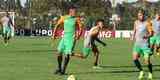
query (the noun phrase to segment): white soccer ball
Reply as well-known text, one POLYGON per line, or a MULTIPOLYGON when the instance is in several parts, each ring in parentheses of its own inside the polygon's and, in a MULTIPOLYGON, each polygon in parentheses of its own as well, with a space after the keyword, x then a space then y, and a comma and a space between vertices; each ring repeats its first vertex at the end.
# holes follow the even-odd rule
POLYGON ((68 80, 76 80, 75 76, 74 75, 70 75, 67 79, 68 80))

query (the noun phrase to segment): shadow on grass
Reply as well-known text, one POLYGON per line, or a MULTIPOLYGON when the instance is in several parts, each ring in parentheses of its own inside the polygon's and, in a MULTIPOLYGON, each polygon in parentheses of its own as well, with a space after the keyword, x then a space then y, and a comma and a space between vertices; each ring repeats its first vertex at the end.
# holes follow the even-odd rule
POLYGON ((58 50, 49 50, 45 49, 47 50, 12 50, 8 52, 17 52, 24 53, 22 52, 28 53, 32 53, 45 52, 43 53, 50 52, 56 52, 58 50))
MULTIPOLYGON (((136 73, 139 72, 139 71, 133 69, 133 70, 127 70, 127 68, 131 67, 130 68, 135 68, 134 66, 107 66, 107 69, 106 69, 106 67, 102 69, 98 69, 94 71, 89 71, 89 72, 77 72, 77 73, 72 73, 72 74, 104 74, 104 73, 113 73, 113 74, 119 74, 120 73, 122 74, 123 73, 123 74, 128 74, 128 73, 136 73), (115 70, 110 70, 110 68, 117 68, 117 69, 120 69, 120 68, 126 68, 126 70, 116 70, 116 69, 115 70), (107 70, 109 70, 107 71, 107 70)), ((160 69, 153 69, 153 72, 160 72, 160 69)), ((160 65, 154 65, 154 66, 160 66, 160 65)), ((160 79, 158 76, 157 79, 160 79)), ((147 71, 146 69, 145 71, 147 71)), ((104 67, 104 66, 103 67, 104 67)))
MULTIPOLYGON (((135 68, 135 66, 116 66, 106 65, 108 66, 103 65, 100 67, 105 68, 135 68)), ((153 65, 153 67, 160 67, 160 65, 153 65)), ((144 66, 142 67, 146 67, 148 66, 144 66)))
POLYGON ((129 70, 122 70, 124 71, 117 70, 113 70, 111 71, 96 71, 84 72, 71 73, 69 74, 79 74, 77 75, 84 74, 99 74, 112 73, 117 73, 115 74, 124 73, 134 73, 139 71, 129 70))
POLYGON ((154 80, 160 80, 160 77, 154 77, 154 80))

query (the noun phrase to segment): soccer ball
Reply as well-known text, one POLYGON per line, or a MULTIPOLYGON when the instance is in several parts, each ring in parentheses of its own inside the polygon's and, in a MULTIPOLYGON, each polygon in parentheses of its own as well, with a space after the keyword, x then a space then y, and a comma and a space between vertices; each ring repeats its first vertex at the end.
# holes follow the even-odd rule
POLYGON ((70 75, 67 79, 68 80, 76 80, 75 76, 74 75, 70 75))

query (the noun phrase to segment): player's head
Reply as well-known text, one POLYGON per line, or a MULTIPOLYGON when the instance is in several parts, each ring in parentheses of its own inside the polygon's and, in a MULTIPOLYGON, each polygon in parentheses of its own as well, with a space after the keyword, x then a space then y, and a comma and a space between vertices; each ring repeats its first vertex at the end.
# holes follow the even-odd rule
POLYGON ((138 13, 137 17, 138 15, 138 20, 143 21, 145 17, 144 14, 145 16, 145 11, 144 10, 140 10, 139 9, 138 13))
POLYGON ((5 16, 9 17, 9 12, 7 10, 5 13, 5 16))
POLYGON ((160 20, 160 10, 156 10, 155 17, 157 20, 160 20))
POLYGON ((98 19, 96 22, 96 26, 100 27, 101 28, 105 27, 104 26, 104 20, 102 19, 98 19))
POLYGON ((76 7, 72 6, 70 6, 69 9, 69 15, 71 16, 75 16, 76 14, 76 7))

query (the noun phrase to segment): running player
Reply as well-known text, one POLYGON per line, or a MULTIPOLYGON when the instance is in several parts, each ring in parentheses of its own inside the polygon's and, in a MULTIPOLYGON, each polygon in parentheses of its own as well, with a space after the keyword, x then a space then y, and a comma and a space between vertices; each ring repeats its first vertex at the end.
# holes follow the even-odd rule
POLYGON ((144 62, 148 67, 149 70, 148 79, 152 79, 152 64, 150 60, 150 57, 152 53, 150 47, 149 49, 149 44, 148 42, 149 38, 153 33, 152 27, 149 25, 152 25, 148 23, 144 18, 144 11, 142 10, 141 9, 138 13, 138 20, 135 21, 134 26, 134 33, 132 38, 135 42, 134 41, 133 54, 133 59, 135 66, 139 69, 140 73, 138 78, 141 79, 145 78, 144 77, 144 74, 143 69, 140 62, 139 61, 140 56, 143 56, 144 58, 144 62))
POLYGON ((73 47, 75 46, 74 41, 75 43, 75 40, 79 39, 79 38, 81 34, 80 34, 81 32, 78 34, 76 34, 76 29, 79 28, 80 30, 81 31, 81 24, 79 18, 76 17, 76 8, 72 6, 72 7, 69 8, 69 14, 61 17, 56 26, 55 27, 53 37, 54 39, 56 35, 55 34, 57 30, 57 26, 58 28, 62 23, 64 27, 64 36, 61 40, 58 47, 58 51, 59 53, 57 57, 58 64, 58 68, 55 72, 55 74, 59 74, 64 75, 68 64, 70 59, 70 55, 72 55, 73 47), (65 57, 64 62, 62 66, 63 54, 65 57))
POLYGON ((158 55, 160 55, 159 51, 160 52, 159 50, 160 46, 160 12, 157 11, 155 17, 156 18, 152 20, 153 27, 154 35, 154 36, 150 38, 150 46, 152 50, 153 54, 154 53, 154 49, 156 49, 157 56, 158 55))
POLYGON ((74 53, 74 56, 84 59, 87 58, 91 51, 94 53, 95 59, 93 68, 101 68, 98 66, 99 58, 99 51, 95 43, 95 41, 97 41, 103 45, 104 46, 106 46, 106 44, 99 39, 98 36, 99 33, 102 29, 104 25, 104 20, 97 20, 96 22, 96 26, 92 27, 85 39, 84 42, 84 44, 83 53, 74 53))
POLYGON ((3 29, 3 33, 4 41, 5 45, 7 45, 9 41, 9 40, 11 37, 11 26, 13 26, 13 24, 8 12, 6 12, 4 17, 2 17, 0 21, 2 25, 3 29))

